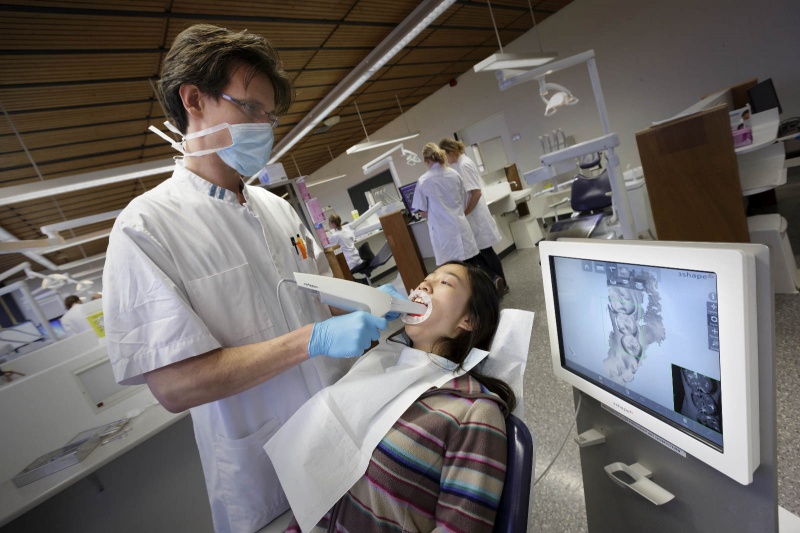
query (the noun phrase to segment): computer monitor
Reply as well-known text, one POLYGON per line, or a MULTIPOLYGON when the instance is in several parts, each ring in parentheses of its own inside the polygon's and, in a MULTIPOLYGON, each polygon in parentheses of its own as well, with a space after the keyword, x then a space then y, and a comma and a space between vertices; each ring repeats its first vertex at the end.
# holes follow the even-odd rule
POLYGON ((43 335, 37 325, 30 321, 24 321, 4 329, 0 329, 0 345, 8 345, 11 350, 15 351, 37 342, 47 340, 45 335, 43 335))
POLYGON ((67 337, 68 335, 64 328, 59 318, 49 320, 50 325, 57 337, 62 338, 67 337))
POLYGON ((412 207, 413 205, 413 200, 417 184, 417 182, 413 182, 415 183, 405 185, 400 187, 399 190, 403 200, 403 202, 408 212, 411 213, 415 211, 412 207))
POLYGON ((742 484, 750 484, 760 461, 758 371, 758 313, 772 313, 768 249, 760 245, 623 241, 610 242, 587 239, 540 242, 540 254, 554 374, 595 399, 613 413, 681 453, 688 453, 742 484))
POLYGON ((759 113, 774 108, 778 108, 778 114, 782 113, 782 109, 771 78, 765 80, 748 89, 748 98, 750 102, 751 109, 753 113, 759 113))

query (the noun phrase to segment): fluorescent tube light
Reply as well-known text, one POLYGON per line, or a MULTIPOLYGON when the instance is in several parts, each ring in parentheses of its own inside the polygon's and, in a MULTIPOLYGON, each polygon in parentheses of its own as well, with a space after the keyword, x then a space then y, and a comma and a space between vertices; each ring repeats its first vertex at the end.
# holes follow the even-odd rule
POLYGON ((414 133, 388 140, 381 140, 371 141, 355 145, 347 149, 345 153, 350 154, 355 153, 391 144, 414 138, 420 135, 420 132, 414 132, 414 133))
POLYGON ((50 237, 58 237, 60 232, 65 230, 87 225, 112 219, 115 219, 122 211, 121 209, 70 220, 58 223, 46 225, 40 228, 41 232, 50 237))
POLYGON ((165 160, 160 160, 96 171, 76 175, 13 186, 3 188, 3 194, 0 198, 0 206, 38 199, 43 197, 63 194, 159 174, 170 173, 174 170, 175 164, 172 158, 165 160))
MULTIPOLYGON (((296 127, 281 139, 274 148, 273 154, 269 162, 270 164, 275 162, 312 130, 375 73, 453 4, 456 0, 426 0, 419 5, 328 94, 321 100, 319 104, 300 121, 296 127)), ((256 177, 252 177, 247 183, 254 181, 256 177)))
POLYGON ((473 68, 475 72, 479 72, 493 70, 530 68, 540 66, 554 60, 558 54, 551 52, 544 53, 526 56, 517 54, 501 53, 493 54, 487 58, 476 64, 473 68))
POLYGON ((310 183, 307 182, 306 185, 308 188, 335 180, 346 177, 346 173, 341 175, 337 176, 310 183))

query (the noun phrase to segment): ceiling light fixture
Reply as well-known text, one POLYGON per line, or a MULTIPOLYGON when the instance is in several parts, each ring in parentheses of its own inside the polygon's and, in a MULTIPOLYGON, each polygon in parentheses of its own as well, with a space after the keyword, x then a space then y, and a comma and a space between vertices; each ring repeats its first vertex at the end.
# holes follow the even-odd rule
MULTIPOLYGON (((306 135, 364 83, 456 1, 454 0, 427 0, 420 3, 409 16, 405 19, 380 43, 329 93, 276 145, 269 163, 273 164, 306 135)), ((247 183, 251 183, 256 177, 252 177, 247 183)))
POLYGON ((314 186, 319 185, 333 181, 342 178, 346 177, 346 173, 341 175, 324 179, 322 180, 309 183, 306 183, 306 186, 310 188, 314 186))
POLYGON ((116 218, 122 210, 117 210, 93 215, 43 226, 39 229, 48 238, 28 240, 21 240, 14 238, 2 238, 6 235, 0 235, 0 253, 16 253, 28 250, 37 250, 40 255, 71 247, 106 237, 110 234, 110 230, 102 230, 66 239, 61 236, 60 232, 91 224, 116 218))
POLYGON ((165 160, 160 160, 96 171, 65 177, 7 187, 3 187, 3 194, 0 198, 0 206, 8 205, 38 199, 43 197, 63 194, 159 174, 171 173, 175 167, 174 159, 170 158, 165 160))
MULTIPOLYGON (((504 53, 502 44, 493 14, 490 1, 487 0, 491 18, 498 42, 500 52, 492 55, 476 64, 472 69, 477 72, 506 69, 530 68, 539 66, 549 62, 556 58, 557 54, 553 52, 542 52, 541 41, 539 38, 539 46, 540 50, 538 54, 526 55, 504 53)), ((532 7, 529 0, 529 5, 533 19, 533 30, 536 31, 536 23, 532 7)))
POLYGON ((104 260, 106 256, 106 253, 102 253, 94 256, 64 264, 58 266, 59 271, 65 270, 86 264, 92 262, 99 260, 104 260))
MULTIPOLYGON (((334 177, 328 178, 310 183, 306 183, 306 187, 311 187, 339 179, 347 176, 346 172, 345 174, 338 175, 334 177)), ((336 162, 333 156, 332 152, 329 146, 327 146, 332 163, 336 162)))
POLYGON ((408 134, 403 136, 391 139, 371 141, 368 134, 356 102, 354 102, 361 124, 367 138, 367 142, 354 145, 346 150, 347 155, 371 149, 414 138, 420 135, 419 131, 412 133, 405 118, 403 110, 397 95, 395 95, 401 115, 405 122, 408 134))
POLYGON ((46 225, 40 228, 41 232, 51 238, 59 237, 59 233, 65 230, 114 219, 122 212, 122 209, 91 215, 58 223, 46 225))

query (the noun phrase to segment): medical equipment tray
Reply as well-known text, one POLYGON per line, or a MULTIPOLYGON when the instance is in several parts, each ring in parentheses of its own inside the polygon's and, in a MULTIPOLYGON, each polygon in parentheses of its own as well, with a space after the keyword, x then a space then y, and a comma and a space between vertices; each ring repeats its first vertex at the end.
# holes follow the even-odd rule
POLYGON ((15 486, 19 488, 78 463, 87 457, 94 449, 100 445, 102 439, 119 432, 127 425, 129 419, 125 418, 102 426, 81 432, 63 447, 45 454, 36 459, 12 479, 15 486))

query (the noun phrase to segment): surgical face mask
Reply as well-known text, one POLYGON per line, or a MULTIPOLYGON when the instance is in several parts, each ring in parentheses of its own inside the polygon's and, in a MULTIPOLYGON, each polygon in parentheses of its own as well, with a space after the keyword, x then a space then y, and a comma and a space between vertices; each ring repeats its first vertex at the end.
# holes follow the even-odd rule
POLYGON ((199 157, 215 153, 229 166, 243 176, 252 176, 261 170, 269 160, 274 139, 272 126, 268 123, 251 123, 233 124, 223 123, 185 136, 174 126, 168 122, 164 122, 167 129, 181 136, 182 140, 179 144, 153 126, 149 129, 168 141, 172 146, 186 157, 199 157), (225 147, 208 149, 195 152, 187 152, 185 146, 186 141, 209 135, 223 130, 228 129, 232 140, 231 144, 225 147))

